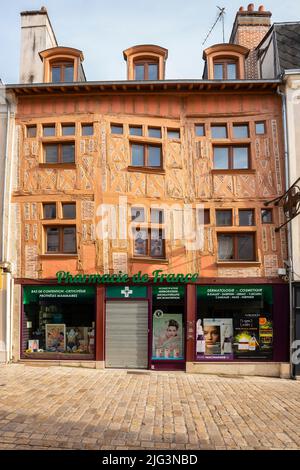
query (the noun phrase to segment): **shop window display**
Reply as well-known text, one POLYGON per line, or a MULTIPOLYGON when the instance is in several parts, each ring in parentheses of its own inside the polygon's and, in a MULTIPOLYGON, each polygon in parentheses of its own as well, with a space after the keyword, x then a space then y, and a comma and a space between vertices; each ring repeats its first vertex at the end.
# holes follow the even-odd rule
POLYGON ((227 286, 198 286, 196 337, 196 360, 260 360, 272 360, 273 354, 273 318, 272 311, 273 307, 272 292, 272 286, 227 286))
POLYGON ((22 347, 23 357, 50 358, 77 358, 94 359, 95 351, 95 301, 94 288, 90 286, 82 288, 74 287, 70 288, 53 286, 26 286, 23 290, 24 307, 23 316, 22 347))

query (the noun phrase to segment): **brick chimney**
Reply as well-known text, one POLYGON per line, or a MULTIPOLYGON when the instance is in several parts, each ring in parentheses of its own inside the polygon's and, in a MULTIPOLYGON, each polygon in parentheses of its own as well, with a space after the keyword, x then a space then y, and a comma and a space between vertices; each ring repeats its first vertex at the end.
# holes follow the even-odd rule
POLYGON ((20 68, 20 83, 39 83, 43 82, 43 64, 39 56, 39 52, 49 48, 57 46, 56 38, 45 7, 42 7, 41 10, 33 11, 27 11, 21 12, 21 45, 20 68))
POLYGON ((260 5, 257 12, 253 3, 250 3, 246 10, 244 7, 240 7, 235 19, 229 42, 247 47, 250 51, 250 52, 246 61, 246 79, 256 79, 260 76, 258 74, 256 53, 255 49, 265 35, 268 31, 271 25, 271 20, 272 12, 266 11, 264 5, 260 5))

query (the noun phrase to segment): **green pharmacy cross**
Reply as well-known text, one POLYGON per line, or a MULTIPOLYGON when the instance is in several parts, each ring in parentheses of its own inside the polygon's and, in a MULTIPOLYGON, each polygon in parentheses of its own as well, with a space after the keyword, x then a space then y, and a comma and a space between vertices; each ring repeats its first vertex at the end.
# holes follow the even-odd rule
POLYGON ((134 292, 129 288, 131 287, 126 286, 122 291, 121 289, 121 294, 123 294, 125 298, 131 297, 129 296, 134 292))

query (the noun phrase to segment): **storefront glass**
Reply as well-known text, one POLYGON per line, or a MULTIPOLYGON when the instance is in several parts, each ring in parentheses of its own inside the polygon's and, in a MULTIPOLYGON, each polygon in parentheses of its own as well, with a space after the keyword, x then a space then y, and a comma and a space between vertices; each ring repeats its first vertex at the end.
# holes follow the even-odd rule
POLYGON ((94 359, 95 353, 95 288, 91 286, 82 287, 72 286, 24 286, 23 291, 23 306, 22 351, 23 357, 38 358, 69 358, 94 359))
POLYGON ((182 286, 159 286, 152 289, 152 341, 152 360, 165 361, 163 360, 172 361, 184 360, 184 296, 185 288, 182 286))
POLYGON ((196 360, 211 360, 271 360, 273 356, 273 343, 272 286, 230 286, 197 286, 196 360))

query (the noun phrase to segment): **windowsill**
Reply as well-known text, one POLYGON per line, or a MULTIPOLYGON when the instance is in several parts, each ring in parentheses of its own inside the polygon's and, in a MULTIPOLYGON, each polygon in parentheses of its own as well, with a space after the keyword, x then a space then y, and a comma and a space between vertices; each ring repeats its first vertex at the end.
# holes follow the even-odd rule
POLYGON ((230 260, 228 261, 218 261, 216 262, 217 266, 223 267, 228 266, 233 267, 231 266, 244 267, 250 266, 249 267, 261 266, 261 262, 259 261, 244 261, 234 260, 230 260))
POLYGON ((42 225, 48 225, 46 226, 57 225, 70 225, 74 226, 76 219, 70 219, 56 218, 54 219, 42 219, 41 221, 42 225))
POLYGON ((42 259, 43 259, 66 258, 68 259, 73 258, 78 258, 78 253, 65 253, 67 254, 61 253, 45 253, 47 254, 42 254, 38 256, 42 259))
POLYGON ((230 225, 232 226, 216 226, 216 232, 237 233, 244 233, 246 234, 250 232, 256 232, 257 230, 257 226, 253 225, 254 226, 236 226, 230 225))
POLYGON ((74 135, 66 135, 56 136, 58 135, 50 136, 43 136, 39 139, 43 143, 61 143, 70 142, 75 143, 75 137, 77 137, 73 134, 74 135))
POLYGON ((76 169, 76 163, 39 163, 39 167, 44 168, 49 168, 66 169, 76 169))
POLYGON ((256 170, 252 169, 212 169, 211 172, 213 174, 251 174, 255 174, 256 172, 256 170))
POLYGON ((127 171, 132 172, 138 172, 154 174, 158 174, 165 175, 165 170, 161 168, 146 167, 132 166, 128 166, 127 169, 127 171))
POLYGON ((169 260, 168 259, 158 258, 140 257, 133 257, 129 259, 129 262, 137 262, 153 264, 169 264, 169 260))

